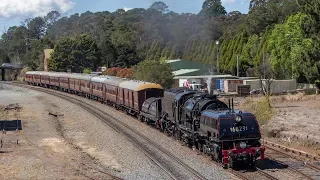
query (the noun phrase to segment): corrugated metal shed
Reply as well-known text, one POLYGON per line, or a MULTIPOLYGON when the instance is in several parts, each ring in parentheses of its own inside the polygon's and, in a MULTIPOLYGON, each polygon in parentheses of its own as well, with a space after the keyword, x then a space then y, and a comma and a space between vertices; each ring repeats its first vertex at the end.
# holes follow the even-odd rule
MULTIPOLYGON (((271 85, 271 93, 279 93, 286 92, 292 90, 296 90, 297 88, 297 83, 295 79, 291 80, 272 80, 271 85)), ((261 83, 259 79, 254 79, 250 80, 243 80, 243 84, 246 85, 250 85, 250 90, 262 89, 261 88, 261 83)), ((262 80, 262 83, 266 83, 266 80, 262 80)))

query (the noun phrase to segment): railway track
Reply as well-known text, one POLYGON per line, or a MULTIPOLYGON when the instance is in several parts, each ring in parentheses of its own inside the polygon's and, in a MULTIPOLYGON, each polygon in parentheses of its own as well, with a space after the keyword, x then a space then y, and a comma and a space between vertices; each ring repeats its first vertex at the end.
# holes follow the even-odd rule
POLYGON ((85 102, 69 96, 62 93, 58 91, 47 89, 41 87, 37 87, 26 85, 19 83, 4 83, 7 84, 17 86, 34 90, 46 93, 61 98, 79 106, 105 123, 116 131, 121 134, 143 153, 171 179, 189 179, 191 175, 192 179, 208 179, 205 177, 190 166, 184 163, 184 162, 167 150, 158 145, 148 138, 124 123, 119 121, 107 113, 85 102))
POLYGON ((306 179, 315 180, 319 180, 320 178, 320 167, 302 159, 294 156, 281 150, 275 148, 271 146, 267 145, 266 148, 266 156, 271 160, 282 165, 287 165, 289 169, 299 174, 305 178, 306 179))
POLYGON ((260 169, 255 167, 256 168, 253 168, 248 171, 249 170, 244 170, 238 171, 231 169, 229 171, 236 176, 244 180, 251 180, 255 179, 264 180, 264 179, 269 180, 279 180, 279 179, 260 169))

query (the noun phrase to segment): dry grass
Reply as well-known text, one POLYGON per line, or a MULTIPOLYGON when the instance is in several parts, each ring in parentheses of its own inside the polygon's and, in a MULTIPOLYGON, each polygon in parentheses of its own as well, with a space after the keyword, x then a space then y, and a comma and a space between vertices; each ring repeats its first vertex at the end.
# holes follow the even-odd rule
POLYGON ((292 101, 302 101, 315 100, 317 97, 317 95, 307 95, 304 93, 299 92, 295 94, 292 94, 290 93, 286 95, 276 96, 271 97, 271 101, 273 102, 277 102, 292 101))
POLYGON ((5 107, 0 105, 0 119, 4 118, 5 115, 4 110, 5 107))

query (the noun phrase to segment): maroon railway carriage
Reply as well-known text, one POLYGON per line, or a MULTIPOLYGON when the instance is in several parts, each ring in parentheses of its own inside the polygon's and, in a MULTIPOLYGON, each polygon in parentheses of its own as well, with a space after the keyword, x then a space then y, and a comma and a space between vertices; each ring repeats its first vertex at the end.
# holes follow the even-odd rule
POLYGON ((50 72, 49 76, 50 80, 50 84, 49 82, 50 87, 57 89, 60 89, 59 76, 60 73, 56 72, 50 72))
POLYGON ((25 76, 25 82, 27 82, 29 84, 33 84, 34 83, 33 76, 35 74, 40 73, 36 71, 29 71, 27 72, 26 72, 24 76, 25 76))
POLYGON ((40 78, 41 86, 48 87, 49 87, 50 83, 50 73, 48 72, 41 72, 40 74, 40 78))
POLYGON ((92 75, 80 74, 73 73, 75 74, 69 74, 69 87, 71 92, 78 94, 78 93, 85 94, 89 94, 90 91, 91 93, 89 86, 90 88, 90 82, 93 77, 92 75))
POLYGON ((105 101, 109 104, 111 104, 115 106, 120 104, 120 100, 119 93, 120 92, 119 85, 122 82, 126 80, 118 77, 113 76, 109 76, 104 80, 105 88, 105 101))
POLYGON ((68 73, 57 73, 59 79, 60 87, 61 89, 62 87, 62 90, 68 91, 70 89, 69 84, 69 80, 70 74, 68 73))
POLYGON ((41 84, 41 75, 40 77, 41 71, 29 71, 31 72, 27 72, 25 75, 26 78, 27 76, 30 82, 30 84, 39 85, 41 84))
POLYGON ((98 100, 102 102, 104 101, 105 97, 105 85, 104 83, 105 79, 109 76, 98 76, 96 77, 92 77, 90 81, 91 85, 91 92, 93 96, 93 98, 98 100))
POLYGON ((129 81, 124 81, 119 84, 119 89, 120 91, 118 95, 120 98, 120 106, 121 106, 126 109, 128 113, 132 114, 136 114, 141 111, 141 108, 144 101, 149 98, 154 97, 162 97, 163 95, 163 90, 162 86, 158 84, 141 81, 131 80, 127 80, 129 81))

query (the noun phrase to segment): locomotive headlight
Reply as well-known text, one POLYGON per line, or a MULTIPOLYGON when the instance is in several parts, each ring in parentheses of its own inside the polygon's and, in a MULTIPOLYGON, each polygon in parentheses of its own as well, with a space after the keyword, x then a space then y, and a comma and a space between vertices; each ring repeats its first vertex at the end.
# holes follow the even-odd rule
POLYGON ((235 121, 236 119, 236 122, 240 123, 242 121, 242 117, 240 116, 236 116, 235 121))
POLYGON ((240 147, 243 149, 247 148, 246 147, 246 143, 244 142, 240 142, 240 147))

